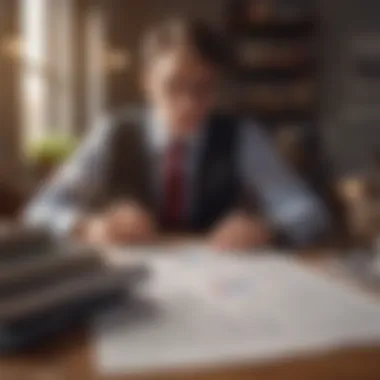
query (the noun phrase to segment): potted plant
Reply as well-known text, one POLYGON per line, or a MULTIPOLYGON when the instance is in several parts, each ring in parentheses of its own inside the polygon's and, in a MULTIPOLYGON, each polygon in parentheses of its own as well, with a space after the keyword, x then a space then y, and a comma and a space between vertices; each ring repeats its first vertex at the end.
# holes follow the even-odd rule
POLYGON ((27 155, 33 171, 34 176, 39 180, 44 178, 51 173, 51 171, 65 161, 74 151, 77 145, 77 140, 73 137, 64 135, 52 134, 30 144, 27 149, 27 155))

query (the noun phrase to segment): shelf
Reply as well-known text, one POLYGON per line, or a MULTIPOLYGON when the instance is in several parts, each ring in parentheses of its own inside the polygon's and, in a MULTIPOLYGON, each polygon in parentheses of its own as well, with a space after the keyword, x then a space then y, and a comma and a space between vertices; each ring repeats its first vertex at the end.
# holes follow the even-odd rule
POLYGON ((314 117, 315 113, 314 109, 303 110, 295 109, 289 109, 273 111, 262 111, 247 107, 240 107, 240 111, 246 115, 250 115, 256 117, 261 121, 265 123, 293 122, 305 122, 312 121, 314 117))
MULTIPOLYGON (((275 9, 275 3, 272 10, 259 7, 256 14, 253 9, 247 7, 248 3, 243 0, 239 2, 231 0, 231 9, 229 21, 229 29, 230 37, 236 48, 236 55, 238 62, 235 66, 233 74, 237 87, 256 85, 260 86, 271 85, 285 86, 295 84, 303 80, 318 80, 319 63, 316 56, 317 50, 314 42, 314 38, 319 29, 319 24, 314 12, 308 7, 298 9, 284 8, 275 9)), ((256 118, 269 128, 275 129, 285 124, 297 124, 314 125, 318 106, 314 103, 291 103, 287 101, 280 104, 273 104, 279 108, 266 108, 261 106, 258 98, 256 106, 252 103, 242 101, 234 102, 239 112, 256 118)), ((279 95, 274 89, 275 95, 279 95)), ((249 98, 249 94, 243 98, 249 98)))
POLYGON ((235 36, 242 36, 256 38, 278 38, 291 39, 304 38, 313 35, 316 27, 314 22, 307 20, 299 20, 301 21, 291 23, 277 22, 274 21, 269 23, 257 24, 251 24, 241 25, 236 28, 234 32, 235 36))
POLYGON ((361 59, 357 60, 355 64, 355 68, 357 72, 361 77, 366 78, 370 80, 379 80, 380 76, 380 60, 376 58, 371 59, 373 60, 361 59))
POLYGON ((235 76, 238 80, 247 81, 253 81, 258 83, 267 82, 271 82, 288 81, 309 77, 314 74, 315 70, 315 65, 310 62, 310 63, 299 65, 292 67, 288 67, 280 68, 282 67, 252 68, 246 68, 242 67, 235 70, 235 76))

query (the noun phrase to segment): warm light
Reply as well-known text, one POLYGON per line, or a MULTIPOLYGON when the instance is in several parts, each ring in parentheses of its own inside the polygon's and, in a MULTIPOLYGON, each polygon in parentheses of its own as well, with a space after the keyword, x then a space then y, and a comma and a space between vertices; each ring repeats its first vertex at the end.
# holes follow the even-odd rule
POLYGON ((18 48, 23 57, 24 71, 21 82, 22 90, 24 125, 24 134, 26 142, 32 141, 43 136, 43 127, 46 123, 46 116, 44 112, 44 106, 46 99, 46 85, 43 79, 39 73, 27 69, 32 66, 38 67, 46 64, 46 38, 47 34, 46 25, 47 9, 46 11, 47 0, 23 0, 21 10, 21 21, 23 41, 22 53, 20 44, 18 48))
POLYGON ((9 37, 3 38, 3 39, 1 43, 1 51, 8 56, 12 58, 17 59, 23 58, 25 50, 25 42, 18 36, 11 36, 13 37, 9 37))
POLYGON ((131 64, 131 57, 128 51, 121 49, 112 49, 110 48, 104 52, 104 67, 107 72, 112 73, 123 71, 129 68, 131 64))

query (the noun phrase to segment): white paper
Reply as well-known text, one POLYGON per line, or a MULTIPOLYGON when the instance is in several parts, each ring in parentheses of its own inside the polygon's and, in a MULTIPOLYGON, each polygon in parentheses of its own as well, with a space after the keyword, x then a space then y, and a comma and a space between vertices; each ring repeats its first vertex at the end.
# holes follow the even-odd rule
POLYGON ((141 300, 132 307, 103 316, 95 325, 95 358, 101 372, 110 373, 128 373, 185 367, 223 365, 240 362, 271 359, 284 356, 304 354, 320 350, 349 345, 372 344, 380 342, 380 305, 363 294, 357 293, 297 264, 294 260, 272 254, 254 255, 244 257, 216 255, 198 247, 188 247, 178 250, 161 252, 145 250, 129 250, 123 253, 125 260, 146 262, 151 271, 151 278, 140 290, 139 296, 141 300))

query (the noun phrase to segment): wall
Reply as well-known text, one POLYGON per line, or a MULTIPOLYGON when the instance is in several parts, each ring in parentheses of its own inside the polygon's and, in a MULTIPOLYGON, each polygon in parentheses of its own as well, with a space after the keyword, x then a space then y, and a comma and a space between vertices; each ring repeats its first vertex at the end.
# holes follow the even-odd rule
MULTIPOLYGON (((321 119, 321 124, 325 148, 332 161, 334 173, 341 175, 363 172, 370 172, 376 169, 373 154, 380 151, 380 114, 378 104, 380 97, 380 80, 363 80, 355 69, 355 58, 358 50, 363 50, 369 41, 368 35, 375 37, 376 41, 369 55, 380 57, 380 26, 379 22, 380 4, 379 0, 320 0, 321 4, 322 39, 324 61, 323 66, 323 107, 324 112, 321 119), (362 36, 361 41, 357 40, 357 36, 362 36)), ((378 58, 379 66, 380 71, 380 58, 378 58)))
POLYGON ((18 102, 18 72, 19 68, 15 61, 6 53, 8 45, 5 42, 16 33, 18 28, 17 5, 17 1, 0 0, 0 183, 8 182, 9 183, 14 182, 19 176, 20 166, 17 157, 19 124, 20 126, 18 102))

